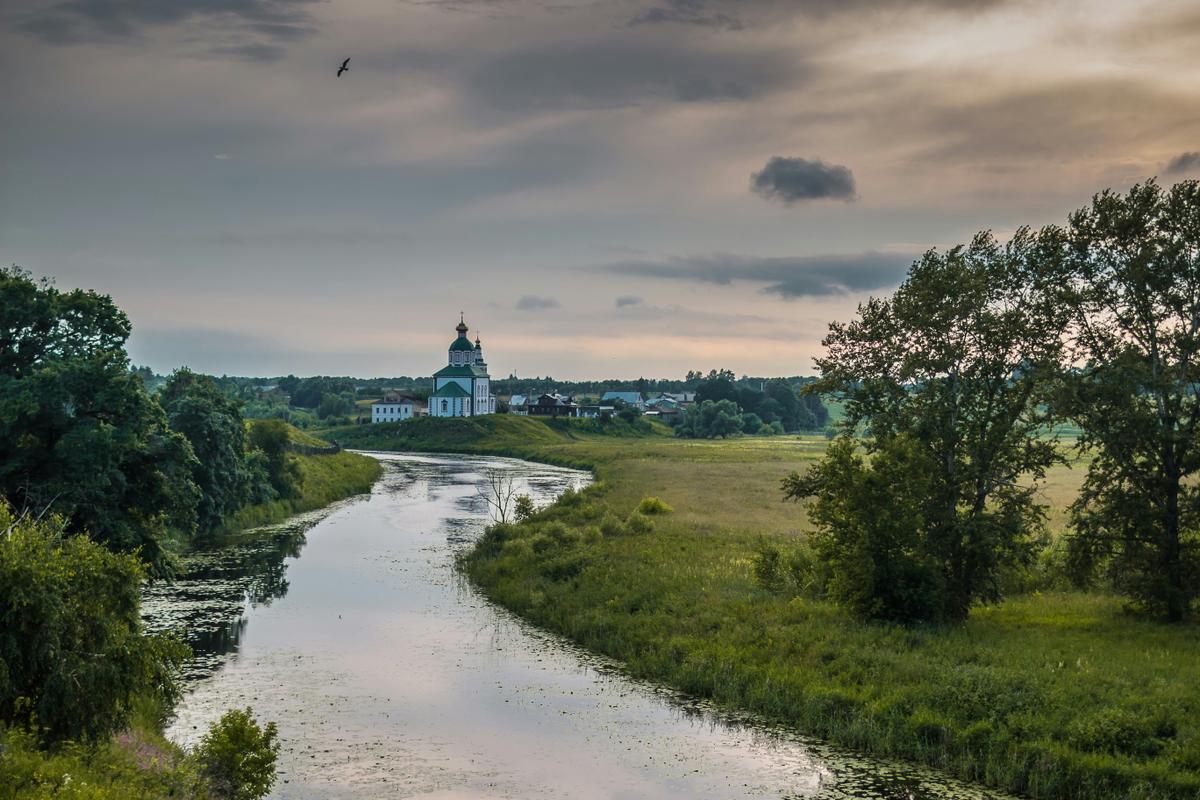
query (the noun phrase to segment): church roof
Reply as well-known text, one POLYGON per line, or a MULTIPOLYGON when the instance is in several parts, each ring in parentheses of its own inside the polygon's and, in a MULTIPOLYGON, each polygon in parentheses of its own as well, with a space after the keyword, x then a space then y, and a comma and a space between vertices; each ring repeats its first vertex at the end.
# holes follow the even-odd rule
POLYGON ((431 394, 430 397, 445 398, 471 397, 471 394, 464 389, 461 385, 455 382, 450 382, 440 388, 431 394))
POLYGON ((489 376, 486 370, 473 365, 449 365, 440 369, 432 376, 436 378, 447 377, 485 378, 489 376))
POLYGON ((450 351, 475 351, 475 346, 464 336, 455 339, 452 343, 449 348, 450 351))

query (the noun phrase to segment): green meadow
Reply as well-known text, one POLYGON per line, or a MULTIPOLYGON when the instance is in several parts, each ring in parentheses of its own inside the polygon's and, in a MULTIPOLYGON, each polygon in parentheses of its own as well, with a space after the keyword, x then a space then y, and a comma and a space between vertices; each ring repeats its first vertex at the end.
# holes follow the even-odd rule
POLYGON ((1200 798, 1200 638, 1195 624, 1165 625, 1129 614, 1115 595, 1070 591, 1055 566, 1058 535, 1082 477, 1082 469, 1055 468, 1047 479, 1042 499, 1051 506, 1049 535, 1028 570, 1008 577, 1009 597, 999 605, 978 607, 963 626, 917 628, 858 622, 827 602, 764 587, 755 566, 764 547, 797 552, 809 527, 802 507, 781 501, 780 479, 791 470, 807 468, 828 446, 824 437, 758 437, 713 441, 678 440, 645 423, 612 427, 500 415, 475 419, 418 421, 340 429, 329 434, 350 447, 510 455, 594 470, 596 485, 540 511, 528 522, 493 527, 461 566, 489 597, 537 624, 623 662, 632 674, 659 681, 732 709, 748 710, 828 741, 874 755, 918 761, 971 781, 1035 798, 1200 798))

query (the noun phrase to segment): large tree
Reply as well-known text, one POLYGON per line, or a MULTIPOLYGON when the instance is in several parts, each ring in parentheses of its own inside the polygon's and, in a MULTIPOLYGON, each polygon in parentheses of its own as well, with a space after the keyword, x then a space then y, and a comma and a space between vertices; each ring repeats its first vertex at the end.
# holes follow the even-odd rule
POLYGON ((65 516, 71 531, 84 532, 118 550, 141 550, 142 557, 161 567, 165 534, 170 531, 191 534, 198 491, 190 476, 194 458, 185 438, 169 429, 163 410, 146 392, 141 378, 131 371, 124 345, 131 329, 127 318, 106 295, 80 290, 61 292, 46 281, 37 282, 19 268, 0 268, 0 495, 18 509, 41 515, 49 511, 65 516))
POLYGON ((1080 448, 1092 456, 1081 495, 1073 507, 1074 533, 1069 550, 1081 575, 1105 565, 1119 588, 1150 609, 1173 621, 1184 618, 1200 591, 1200 488, 1195 479, 1200 469, 1200 259, 1200 182, 1186 181, 1166 190, 1151 182, 1135 186, 1125 195, 1104 192, 1070 218, 1070 254, 1062 280, 1063 303, 1075 312, 1071 332, 1077 369, 1071 373, 1059 407, 1081 427, 1080 448))
POLYGON ((191 474, 201 493, 196 515, 200 532, 211 532, 219 528, 227 518, 247 501, 251 493, 251 477, 246 465, 245 443, 246 431, 238 403, 228 398, 211 377, 182 369, 173 373, 160 391, 158 400, 166 412, 170 428, 186 436, 196 457, 191 474))
MULTIPOLYGON (((890 299, 872 299, 860 307, 857 320, 831 325, 814 390, 843 397, 846 404, 846 437, 862 432, 867 452, 909 453, 903 461, 932 471, 928 478, 891 487, 895 507, 920 508, 921 514, 904 517, 916 526, 903 549, 871 549, 848 544, 863 535, 850 517, 829 513, 818 535, 843 540, 844 546, 826 551, 857 552, 864 557, 911 560, 904 574, 923 574, 934 564, 940 602, 926 605, 925 618, 964 619, 975 601, 997 599, 1000 567, 1020 557, 1042 514, 1034 499, 1035 483, 1058 457, 1055 443, 1041 435, 1044 420, 1039 403, 1060 362, 1062 315, 1046 291, 1047 275, 1062 249, 1062 236, 1052 229, 1038 234, 1022 229, 1002 248, 989 233, 978 234, 969 246, 926 253, 911 269, 905 282, 890 299), (921 497, 899 496, 920 491, 921 497)), ((869 469, 868 462, 852 459, 842 448, 830 454, 840 460, 803 477, 794 473, 784 482, 785 495, 797 499, 811 497, 831 509, 848 487, 869 486, 849 473, 869 469)), ((855 605, 875 616, 911 616, 861 599, 855 605)), ((872 513, 892 514, 892 507, 874 509, 872 513)), ((868 571, 883 575, 883 563, 868 571)))

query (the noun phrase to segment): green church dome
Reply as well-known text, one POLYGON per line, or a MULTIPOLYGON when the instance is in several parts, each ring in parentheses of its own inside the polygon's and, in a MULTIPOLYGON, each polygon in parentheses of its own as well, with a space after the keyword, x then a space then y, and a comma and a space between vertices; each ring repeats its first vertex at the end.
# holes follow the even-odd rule
POLYGON ((450 351, 474 351, 475 348, 473 344, 465 337, 460 337, 453 341, 449 348, 450 351))

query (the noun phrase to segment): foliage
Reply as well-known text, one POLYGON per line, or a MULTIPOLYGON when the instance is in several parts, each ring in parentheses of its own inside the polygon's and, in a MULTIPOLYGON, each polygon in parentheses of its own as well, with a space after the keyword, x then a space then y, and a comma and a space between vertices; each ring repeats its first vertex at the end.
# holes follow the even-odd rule
POLYGON ((807 480, 794 475, 784 487, 789 498, 819 497, 818 514, 825 540, 837 543, 839 574, 835 592, 860 613, 887 618, 909 618, 920 607, 925 619, 962 620, 975 602, 998 600, 1001 569, 1028 554, 1030 537, 1039 529, 1044 513, 1035 500, 1036 483, 1060 457, 1054 441, 1042 435, 1046 419, 1042 404, 1058 368, 1064 317, 1046 287, 1059 251, 1056 233, 1020 231, 1002 248, 989 233, 978 234, 969 246, 925 253, 891 299, 870 299, 850 324, 833 323, 824 342, 828 353, 817 361, 822 376, 812 389, 845 398, 847 437, 864 425, 868 451, 886 456, 879 469, 891 472, 895 458, 900 483, 889 489, 875 486, 874 472, 855 465, 847 446, 831 448, 828 465, 807 480), (897 568, 921 585, 923 595, 937 585, 941 600, 885 607, 898 596, 886 594, 876 600, 849 594, 854 580, 889 568, 879 561, 852 570, 848 559, 855 548, 863 558, 904 560, 897 568), (858 528, 865 520, 832 495, 842 491, 872 495, 895 505, 875 506, 922 528, 907 535, 891 526, 858 528), (902 476, 905 462, 929 475, 902 476), (936 568, 936 579, 918 578, 936 568))
POLYGON ((59 519, 38 521, 14 515, 8 505, 0 504, 0 722, 32 728, 46 742, 102 740, 128 722, 135 697, 150 694, 167 706, 178 696, 175 674, 188 650, 171 638, 143 635, 139 607, 144 568, 133 555, 112 553, 84 536, 65 536, 59 519))
POLYGON ((899 435, 884 441, 868 465, 856 451, 855 441, 844 438, 834 443, 823 461, 802 476, 794 473, 784 480, 785 496, 799 499, 816 498, 808 513, 818 529, 812 538, 814 551, 830 572, 827 595, 861 618, 910 622, 942 619, 945 615, 946 577, 953 574, 949 556, 939 536, 926 520, 927 509, 936 508, 936 468, 923 448, 907 436, 899 435))
POLYGON ((92 537, 118 550, 140 550, 142 557, 161 569, 166 567, 165 538, 168 528, 188 536, 195 526, 195 508, 199 493, 191 478, 194 459, 186 440, 169 429, 165 415, 145 390, 142 379, 132 372, 123 346, 130 332, 129 321, 108 296, 81 290, 61 292, 45 281, 38 283, 18 268, 0 269, 0 495, 16 507, 38 514, 50 510, 65 517, 72 532, 87 531, 92 537))
POLYGON ((650 515, 667 514, 672 512, 673 508, 659 498, 654 496, 646 496, 641 499, 636 508, 637 512, 644 515, 650 515))
POLYGON ((266 795, 276 780, 275 765, 279 750, 278 735, 275 723, 271 721, 262 727, 254 720, 251 708, 229 710, 210 729, 201 740, 195 754, 203 776, 215 797, 224 800, 256 800, 266 795))
POLYGON ((320 402, 316 409, 317 417, 323 420, 337 416, 346 416, 352 414, 357 410, 353 398, 353 394, 337 394, 327 391, 322 397, 320 402))
POLYGON ((1070 375, 1058 407, 1083 430, 1077 446, 1092 455, 1084 488, 1073 509, 1072 561, 1083 577, 1104 566, 1117 587, 1142 605, 1175 622, 1186 616, 1200 592, 1200 488, 1195 481, 1200 465, 1200 183, 1188 180, 1165 191, 1151 181, 1134 187, 1125 196, 1106 192, 1071 217, 1062 303, 1073 310, 1074 361, 1085 365, 1070 375))
POLYGON ((743 421, 734 402, 730 400, 706 400, 691 405, 685 410, 682 421, 675 429, 675 435, 681 438, 725 438, 740 431, 743 425, 743 421))
POLYGON ((180 369, 173 373, 161 389, 157 399, 166 412, 169 426, 186 437, 196 458, 192 465, 192 478, 200 490, 200 501, 197 508, 198 529, 208 534, 220 527, 228 517, 252 497, 263 497, 263 491, 251 483, 256 478, 262 481, 265 465, 258 457, 248 464, 244 445, 246 436, 244 423, 237 403, 229 399, 211 377, 180 369))
POLYGON ((254 420, 249 425, 247 440, 251 447, 262 452, 265 459, 265 466, 268 479, 278 496, 285 499, 295 498, 300 495, 302 478, 294 456, 288 452, 290 441, 289 425, 279 420, 254 420))
POLYGON ((513 514, 515 522, 522 522, 532 517, 536 512, 536 507, 531 496, 527 494, 520 494, 515 498, 514 505, 513 514))

